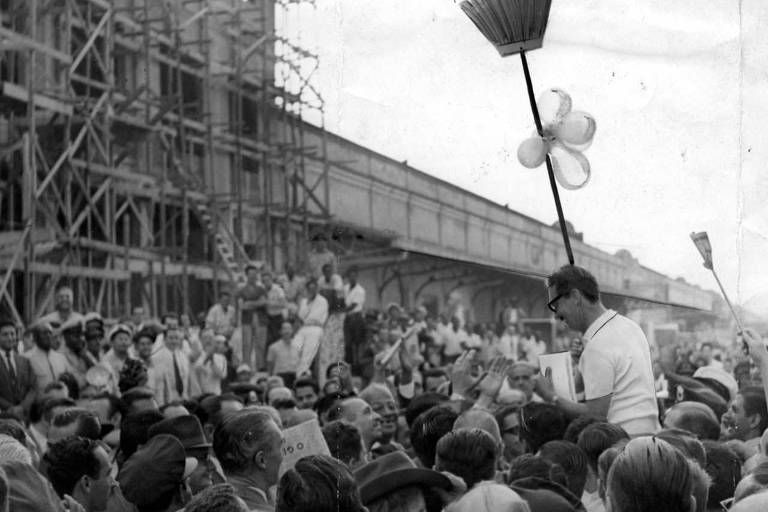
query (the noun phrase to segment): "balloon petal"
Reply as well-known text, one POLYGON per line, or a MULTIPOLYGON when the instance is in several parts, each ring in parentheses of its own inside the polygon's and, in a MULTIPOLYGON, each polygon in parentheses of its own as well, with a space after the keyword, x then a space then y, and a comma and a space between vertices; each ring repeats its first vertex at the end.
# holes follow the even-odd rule
POLYGON ((560 185, 569 190, 576 190, 581 188, 587 184, 590 178, 591 174, 590 164, 584 155, 579 152, 571 151, 560 143, 556 143, 549 152, 555 176, 560 185))
POLYGON ((590 143, 594 136, 596 129, 596 121, 590 114, 580 111, 574 111, 567 114, 556 128, 555 131, 558 140, 571 145, 582 146, 590 143))
POLYGON ((539 135, 525 140, 519 146, 517 154, 519 162, 524 166, 528 168, 534 168, 538 167, 544 162, 548 149, 548 145, 539 135))
POLYGON ((560 89, 552 88, 545 91, 540 95, 537 103, 541 122, 543 127, 554 126, 560 123, 567 114, 571 111, 572 105, 572 101, 568 93, 560 89))

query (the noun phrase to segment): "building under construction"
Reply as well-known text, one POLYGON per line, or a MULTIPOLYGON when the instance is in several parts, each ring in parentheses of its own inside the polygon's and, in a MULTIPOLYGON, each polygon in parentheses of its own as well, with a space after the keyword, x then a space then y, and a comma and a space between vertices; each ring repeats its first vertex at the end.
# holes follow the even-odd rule
POLYGON ((278 267, 305 254, 311 228, 328 218, 328 172, 324 131, 301 121, 310 111, 315 119, 322 119, 323 102, 309 81, 318 64, 316 56, 287 38, 276 27, 285 17, 298 15, 312 1, 259 0, 0 0, 0 286, 2 310, 25 323, 51 308, 54 288, 64 280, 73 287, 78 311, 99 311, 110 317, 125 315, 132 305, 144 305, 150 313, 201 310, 220 287, 242 280, 246 261, 258 261, 278 267))

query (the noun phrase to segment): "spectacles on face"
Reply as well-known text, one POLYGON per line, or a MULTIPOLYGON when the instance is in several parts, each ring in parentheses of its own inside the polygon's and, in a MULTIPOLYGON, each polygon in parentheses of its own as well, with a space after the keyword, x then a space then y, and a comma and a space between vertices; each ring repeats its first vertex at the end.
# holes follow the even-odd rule
POLYGON ((548 302, 547 306, 550 311, 554 313, 557 313, 557 302, 562 298, 566 296, 570 293, 571 290, 567 291, 567 292, 559 294, 551 300, 548 302))

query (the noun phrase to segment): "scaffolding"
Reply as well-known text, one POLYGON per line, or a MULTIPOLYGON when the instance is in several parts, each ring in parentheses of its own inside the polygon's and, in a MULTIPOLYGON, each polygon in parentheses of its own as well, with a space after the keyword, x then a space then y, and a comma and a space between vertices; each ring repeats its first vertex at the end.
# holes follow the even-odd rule
POLYGON ((302 9, 302 2, 279 0, 0 0, 0 311, 26 324, 51 308, 54 290, 64 281, 75 290, 75 308, 120 318, 137 305, 156 315, 169 311, 194 313, 208 306, 222 287, 244 282, 244 265, 259 261, 273 268, 302 261, 311 228, 328 222, 328 175, 322 99, 310 82, 318 58, 275 29, 278 15, 302 9), (320 120, 321 136, 306 136, 306 114, 320 120))

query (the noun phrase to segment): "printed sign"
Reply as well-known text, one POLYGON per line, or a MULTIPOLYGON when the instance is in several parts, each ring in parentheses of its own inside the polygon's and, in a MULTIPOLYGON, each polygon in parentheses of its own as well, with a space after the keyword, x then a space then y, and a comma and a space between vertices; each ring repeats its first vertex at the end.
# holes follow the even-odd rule
POLYGON ((572 401, 577 401, 572 364, 571 353, 567 351, 548 354, 543 354, 538 357, 540 370, 543 376, 548 368, 551 369, 552 379, 554 389, 557 395, 572 401))
POLYGON ((282 446, 283 459, 279 473, 281 475, 289 469, 293 468, 296 462, 302 458, 311 455, 330 455, 330 452, 317 420, 314 419, 286 429, 283 431, 284 439, 282 446))

